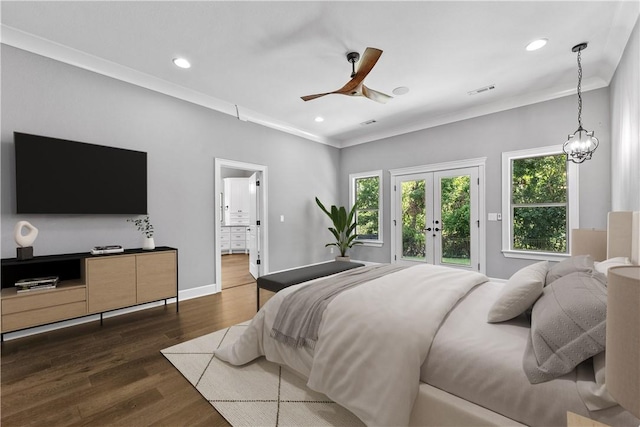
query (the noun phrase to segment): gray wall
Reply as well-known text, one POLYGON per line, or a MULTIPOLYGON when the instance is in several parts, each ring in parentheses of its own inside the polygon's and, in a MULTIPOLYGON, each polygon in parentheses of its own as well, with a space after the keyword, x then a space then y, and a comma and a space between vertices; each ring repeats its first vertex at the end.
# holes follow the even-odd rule
MULTIPOLYGON (((349 173, 384 169, 384 218, 390 219, 390 184, 389 169, 423 165, 482 157, 486 157, 486 212, 480 216, 485 219, 487 212, 501 212, 501 152, 558 144, 560 146, 577 127, 577 95, 558 99, 436 127, 388 139, 342 149, 340 175, 341 203, 348 204, 349 173)), ((580 228, 606 228, 606 213, 610 210, 610 139, 609 94, 608 88, 583 93, 583 124, 590 130, 594 130, 600 141, 600 146, 592 160, 580 165, 580 228)), ((532 261, 517 259, 506 259, 501 252, 501 222, 487 222, 486 252, 487 256, 486 272, 489 277, 508 278, 513 272, 532 261)), ((390 221, 385 220, 383 248, 356 246, 351 251, 352 258, 382 262, 390 262, 390 221)))
POLYGON ((89 251, 95 245, 120 244, 126 247, 140 247, 142 238, 132 224, 126 222, 127 216, 97 215, 15 215, 13 132, 18 131, 148 152, 148 198, 149 214, 156 231, 155 244, 179 248, 180 289, 186 289, 214 283, 214 161, 216 157, 268 166, 269 177, 269 238, 270 266, 272 271, 332 259, 323 243, 328 239, 326 219, 314 203, 315 194, 327 201, 338 198, 338 180, 339 150, 257 125, 148 90, 17 49, 2 45, 2 84, 0 149, 1 157, 1 252, 3 258, 15 257, 14 226, 18 220, 28 220, 41 231, 33 247, 36 255, 89 251), (283 214, 286 220, 282 224, 278 218, 283 214))
POLYGON ((640 210, 640 20, 638 20, 628 42, 610 86, 611 92, 612 152, 611 156, 612 170, 611 192, 612 196, 612 210, 628 210, 636 211, 640 210))
MULTIPOLYGON (((18 220, 28 220, 41 230, 34 247, 37 255, 84 251, 101 244, 121 244, 126 247, 140 247, 141 237, 124 216, 15 215, 13 149, 13 130, 149 152, 149 211, 156 230, 156 244, 179 247, 180 253, 180 288, 185 289, 214 283, 213 175, 215 157, 265 165, 269 168, 269 245, 271 271, 332 259, 324 244, 328 241, 327 222, 312 200, 316 195, 327 204, 348 202, 348 173, 384 169, 384 216, 390 219, 389 169, 438 163, 486 156, 486 212, 501 212, 501 152, 562 143, 568 133, 576 129, 577 100, 575 95, 339 150, 250 123, 154 92, 19 50, 2 45, 1 206, 2 257, 14 257, 13 227, 18 220), (285 223, 279 221, 280 215, 285 215, 285 223)), ((584 93, 583 120, 588 129, 595 130, 602 144, 592 160, 580 166, 580 227, 604 228, 611 200, 609 88, 584 93)), ((487 274, 493 277, 507 277, 529 261, 504 258, 501 252, 501 222, 487 222, 487 274)), ((384 244, 383 248, 357 247, 350 254, 356 259, 384 262, 390 261, 390 229, 387 221, 384 227, 384 244)))

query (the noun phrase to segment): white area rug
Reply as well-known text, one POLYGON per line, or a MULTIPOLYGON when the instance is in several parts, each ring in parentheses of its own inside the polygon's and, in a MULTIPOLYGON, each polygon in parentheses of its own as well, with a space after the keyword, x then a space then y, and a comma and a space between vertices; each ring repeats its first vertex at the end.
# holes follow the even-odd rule
POLYGON ((213 351, 219 347, 233 342, 244 330, 249 321, 162 350, 162 353, 223 417, 234 427, 247 426, 363 426, 362 422, 354 415, 322 394, 309 390, 301 378, 276 364, 269 362, 263 357, 240 367, 233 366, 214 357, 213 351))

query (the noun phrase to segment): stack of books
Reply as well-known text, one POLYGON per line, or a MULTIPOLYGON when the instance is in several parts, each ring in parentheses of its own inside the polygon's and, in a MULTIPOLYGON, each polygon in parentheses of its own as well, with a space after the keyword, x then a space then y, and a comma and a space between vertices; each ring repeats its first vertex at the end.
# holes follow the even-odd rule
POLYGON ((18 280, 15 284, 18 293, 27 292, 38 290, 49 289, 55 289, 59 281, 59 276, 46 276, 48 277, 31 278, 18 280))
POLYGON ((91 252, 92 255, 100 255, 105 254, 120 253, 124 252, 124 250, 122 246, 118 245, 110 245, 106 246, 97 246, 92 249, 91 252))

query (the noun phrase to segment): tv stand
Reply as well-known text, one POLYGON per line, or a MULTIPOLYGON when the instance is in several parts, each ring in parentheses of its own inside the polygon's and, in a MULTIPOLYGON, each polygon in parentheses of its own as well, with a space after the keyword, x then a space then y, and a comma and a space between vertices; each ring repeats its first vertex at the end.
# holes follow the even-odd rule
POLYGON ((42 256, 20 261, 14 258, 1 260, 1 273, 2 287, 0 296, 1 308, 0 331, 3 339, 6 333, 100 313, 101 323, 103 313, 155 301, 165 300, 165 306, 168 298, 176 298, 176 311, 178 311, 178 249, 167 247, 159 247, 153 250, 130 249, 118 254, 100 255, 82 253, 42 256), (57 275, 61 280, 56 288, 18 293, 13 285, 18 279, 57 275))

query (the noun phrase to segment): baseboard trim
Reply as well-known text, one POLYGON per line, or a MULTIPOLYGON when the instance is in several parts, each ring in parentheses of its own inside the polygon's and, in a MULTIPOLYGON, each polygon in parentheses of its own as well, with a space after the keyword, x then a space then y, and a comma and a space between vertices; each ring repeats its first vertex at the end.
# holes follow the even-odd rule
MULTIPOLYGON (((9 332, 4 334, 4 340, 7 341, 51 331, 87 323, 101 320, 99 314, 85 316, 80 318, 63 321, 52 324, 35 327, 14 332, 9 332)), ((217 293, 215 284, 208 285, 182 290, 179 291, 179 301, 182 302, 191 299, 205 296, 217 293)), ((164 300, 147 303, 103 313, 103 319, 114 317, 134 312, 148 309, 160 306, 165 304, 164 300)), ((167 299, 167 304, 172 304, 176 302, 176 298, 167 299)))

